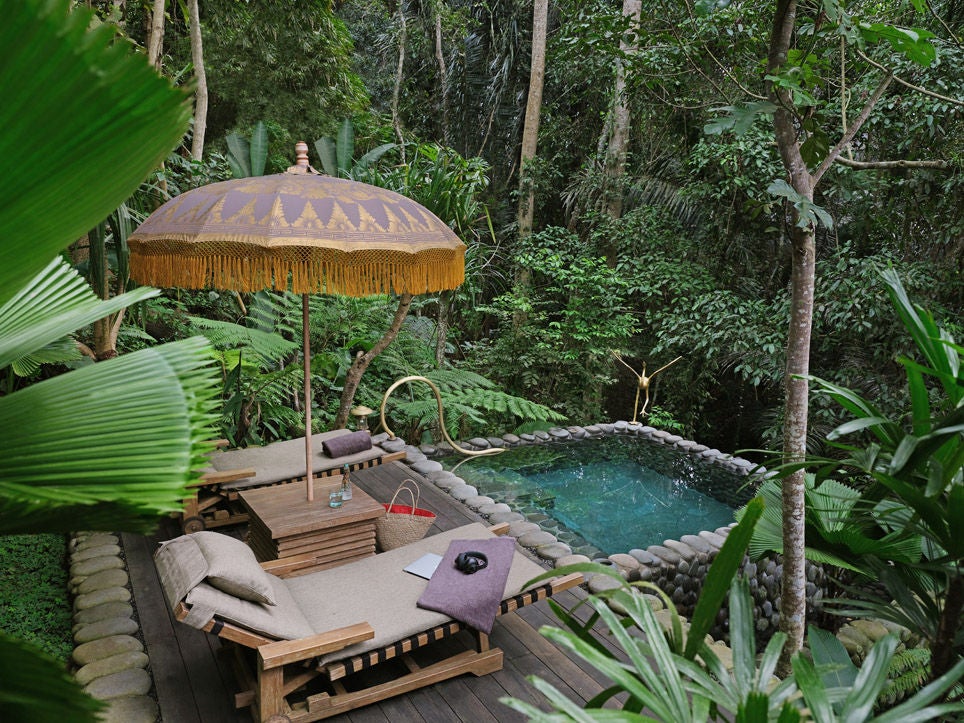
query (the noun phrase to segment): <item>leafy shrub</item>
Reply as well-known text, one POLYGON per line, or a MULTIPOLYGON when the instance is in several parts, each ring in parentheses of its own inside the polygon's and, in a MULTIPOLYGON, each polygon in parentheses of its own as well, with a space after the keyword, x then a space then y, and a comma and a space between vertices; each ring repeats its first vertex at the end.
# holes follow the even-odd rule
POLYGON ((34 645, 66 665, 73 648, 71 633, 71 608, 67 599, 66 542, 64 535, 50 534, 0 536, 0 629, 34 645))

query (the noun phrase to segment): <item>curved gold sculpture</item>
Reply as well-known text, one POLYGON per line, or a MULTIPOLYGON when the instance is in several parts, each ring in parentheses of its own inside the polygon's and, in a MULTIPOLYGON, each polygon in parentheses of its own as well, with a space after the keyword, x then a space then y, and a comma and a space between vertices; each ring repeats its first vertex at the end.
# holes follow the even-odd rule
POLYGON ((447 442, 455 451, 466 456, 478 456, 498 454, 506 450, 495 447, 483 450, 469 450, 461 447, 448 435, 444 421, 443 405, 438 387, 430 380, 424 377, 415 375, 403 377, 392 384, 385 392, 380 408, 380 422, 382 427, 392 440, 396 437, 386 423, 385 412, 387 401, 394 390, 403 384, 415 381, 425 382, 432 390, 437 400, 439 416, 439 425, 443 436, 447 442))

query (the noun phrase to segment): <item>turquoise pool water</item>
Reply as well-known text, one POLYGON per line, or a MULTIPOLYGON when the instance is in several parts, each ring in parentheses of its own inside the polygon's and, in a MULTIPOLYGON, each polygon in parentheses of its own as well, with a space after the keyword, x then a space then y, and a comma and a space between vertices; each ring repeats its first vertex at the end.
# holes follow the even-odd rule
MULTIPOLYGON (((578 552, 592 556, 630 551, 704 530, 712 530, 733 522, 733 511, 751 497, 750 489, 742 490, 747 478, 681 451, 635 437, 613 436, 560 444, 519 447, 494 456, 473 458, 457 466, 455 473, 489 497, 527 515, 578 552)), ((443 463, 453 469, 459 460, 449 459, 443 463)))

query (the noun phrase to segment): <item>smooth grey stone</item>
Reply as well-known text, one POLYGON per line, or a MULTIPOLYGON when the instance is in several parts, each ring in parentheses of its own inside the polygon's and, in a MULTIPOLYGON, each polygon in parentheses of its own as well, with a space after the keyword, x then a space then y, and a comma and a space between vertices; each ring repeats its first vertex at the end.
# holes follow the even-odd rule
POLYGON ((134 668, 96 679, 84 687, 85 692, 97 699, 106 700, 116 698, 140 696, 146 695, 152 687, 152 680, 150 676, 144 669, 134 668))
POLYGON ((525 534, 537 531, 541 529, 538 524, 527 520, 520 520, 510 524, 508 532, 509 535, 517 538, 525 534))
POLYGON ((689 452, 694 455, 702 453, 710 449, 705 445, 698 443, 688 449, 689 452))
POLYGON ((73 674, 79 685, 85 685, 96 679, 134 668, 146 668, 149 662, 148 656, 139 651, 129 651, 92 662, 82 667, 73 674))
POLYGON ((732 529, 736 523, 731 524, 731 525, 718 528, 714 532, 724 538, 729 535, 732 529))
POLYGON ((450 477, 434 480, 434 484, 440 489, 447 491, 466 484, 464 480, 454 475, 450 477))
POLYGON ((571 438, 571 435, 568 430, 556 427, 554 427, 547 431, 553 438, 567 440, 571 438))
POLYGON ((421 452, 428 457, 432 457, 438 455, 439 451, 435 445, 425 443, 420 445, 418 447, 421 452))
POLYGON ((681 559, 680 555, 676 552, 663 546, 655 545, 647 548, 647 552, 655 556, 665 563, 674 566, 678 564, 681 559))
POLYGON ((493 503, 484 505, 479 508, 478 513, 489 516, 496 514, 510 512, 511 508, 505 503, 501 503, 493 502, 493 503))
POLYGON ((78 629, 73 636, 76 643, 84 643, 103 638, 120 635, 132 635, 138 632, 138 624, 130 618, 110 618, 85 625, 78 629))
POLYGON ((115 602, 126 602, 130 600, 130 592, 127 588, 121 587, 111 587, 80 595, 75 598, 74 605, 74 610, 84 610, 104 603, 115 602))
POLYGON ((542 530, 536 530, 525 534, 517 538, 519 543, 525 547, 534 548, 551 543, 556 542, 556 537, 550 533, 542 530))
POLYGON ((128 635, 115 635, 90 641, 77 646, 72 653, 73 660, 80 666, 84 666, 96 661, 128 652, 143 652, 143 645, 138 639, 128 635))
POLYGON ((502 436, 502 440, 506 443, 512 445, 517 445, 521 441, 520 437, 516 435, 511 433, 507 433, 502 436))
POLYGON ((676 443, 676 447, 685 451, 688 451, 697 445, 693 440, 686 440, 684 439, 676 443))
POLYGON ((379 446, 386 451, 394 453, 405 450, 406 442, 400 438, 396 438, 393 440, 389 440, 379 443, 379 446))
POLYGON ((416 447, 406 446, 405 450, 406 456, 406 463, 410 466, 427 461, 427 457, 419 450, 416 447))
POLYGON ((94 533, 88 536, 75 538, 74 551, 80 551, 96 547, 107 545, 119 545, 119 539, 116 535, 109 533, 94 533))
POLYGON ((441 470, 429 472, 424 474, 425 477, 432 481, 436 481, 446 479, 457 479, 457 476, 453 472, 443 469, 441 470))
POLYGON ((603 432, 602 428, 598 424, 589 425, 583 428, 590 436, 596 436, 602 434, 603 432))
POLYGON ((381 446, 383 442, 389 440, 389 436, 386 432, 382 432, 371 436, 371 440, 373 444, 381 446))
POLYGON ((574 564, 584 563, 592 561, 588 556, 580 554, 572 554, 558 559, 554 562, 554 567, 558 568, 574 564))
POLYGON ((707 554, 714 552, 716 548, 712 547, 707 540, 696 535, 691 534, 689 535, 685 535, 680 538, 680 541, 700 553, 707 554))
POLYGON ((490 443, 487 439, 480 437, 475 437, 467 441, 467 443, 479 449, 487 449, 491 447, 490 443))
POLYGON ((679 554, 682 559, 687 561, 691 561, 697 556, 697 551, 685 544, 675 540, 665 540, 663 546, 670 549, 679 554))
POLYGON ((98 720, 102 723, 155 723, 159 714, 157 703, 151 698, 144 695, 110 699, 107 710, 98 714, 98 720))
POLYGON ((109 570, 120 567, 124 567, 124 561, 117 555, 107 555, 103 557, 93 557, 88 560, 72 563, 70 567, 70 575, 72 578, 77 577, 87 577, 103 570, 109 570))
POLYGON ((519 436, 520 442, 531 443, 535 441, 536 439, 535 435, 530 433, 524 433, 519 436))
POLYGON ((431 460, 427 460, 423 461, 420 461, 410 465, 413 470, 421 474, 425 474, 431 472, 436 472, 443 471, 443 466, 439 462, 431 460))
POLYGON ((613 425, 614 433, 625 433, 629 426, 627 421, 622 420, 616 421, 613 425))
POLYGON ((500 437, 487 437, 486 440, 491 448, 505 448, 505 441, 500 437))
POLYGON ((548 441, 551 439, 551 435, 547 432, 543 430, 539 430, 534 433, 535 439, 543 441, 548 441))
POLYGON ((669 434, 665 437, 666 443, 674 445, 684 440, 678 435, 673 434, 669 434))
POLYGON ((568 545, 562 542, 556 542, 543 545, 536 548, 536 554, 541 558, 548 561, 554 561, 572 555, 572 548, 568 545))
POLYGON ((638 549, 630 550, 629 554, 635 558, 642 565, 656 566, 660 565, 661 560, 654 555, 645 550, 636 548, 638 549))
POLYGON ((714 448, 710 448, 700 453, 700 456, 709 459, 722 457, 723 453, 719 450, 714 448))
POLYGON ((474 511, 478 511, 485 505, 494 503, 494 500, 490 497, 482 495, 477 495, 477 496, 468 498, 462 502, 474 511))
POLYGON ((464 501, 470 498, 478 495, 478 491, 476 487, 466 484, 465 484, 454 487, 449 490, 449 494, 455 499, 459 501, 464 501))
POLYGON ((133 607, 127 602, 108 602, 76 612, 74 615, 74 622, 80 624, 87 624, 114 617, 130 617, 133 613, 133 607))
POLYGON ((569 433, 573 439, 579 440, 584 439, 588 436, 588 432, 584 428, 577 426, 571 426, 566 428, 569 433))
POLYGON ((588 583, 589 591, 595 594, 606 591, 620 588, 624 585, 620 580, 604 574, 594 574, 589 577, 588 583))
POLYGON ((720 549, 725 541, 725 538, 715 532, 705 531, 701 531, 699 535, 718 551, 720 549))
POLYGON ((608 423, 600 423, 598 426, 603 434, 612 435, 615 431, 615 425, 608 423))
POLYGON ((510 511, 508 512, 500 512, 489 516, 489 523, 494 524, 511 523, 516 521, 520 521, 525 519, 522 514, 514 511, 510 511))
POLYGON ((613 562, 616 566, 631 570, 638 570, 640 566, 640 562, 633 556, 625 553, 617 553, 609 556, 608 559, 613 562))
POLYGON ((71 556, 72 563, 78 563, 95 558, 109 556, 115 556, 120 554, 121 550, 117 544, 109 544, 90 547, 80 550, 75 551, 71 556))
POLYGON ((83 582, 78 585, 76 590, 77 594, 86 594, 99 590, 112 587, 122 587, 127 585, 129 581, 128 575, 125 569, 121 568, 111 568, 113 569, 104 570, 85 578, 83 582))

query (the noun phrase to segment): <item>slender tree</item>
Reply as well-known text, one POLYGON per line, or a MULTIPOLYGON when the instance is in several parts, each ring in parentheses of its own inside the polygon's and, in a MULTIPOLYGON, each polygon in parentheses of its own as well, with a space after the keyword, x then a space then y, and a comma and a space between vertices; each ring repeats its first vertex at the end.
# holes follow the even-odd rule
POLYGON ((208 89, 204 62, 199 7, 198 0, 188 0, 191 51, 196 83, 194 121, 192 141, 192 157, 196 160, 201 160, 203 153, 207 120, 208 98, 208 89))

